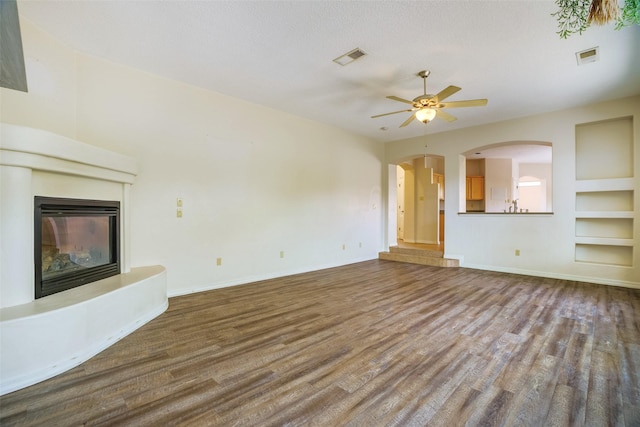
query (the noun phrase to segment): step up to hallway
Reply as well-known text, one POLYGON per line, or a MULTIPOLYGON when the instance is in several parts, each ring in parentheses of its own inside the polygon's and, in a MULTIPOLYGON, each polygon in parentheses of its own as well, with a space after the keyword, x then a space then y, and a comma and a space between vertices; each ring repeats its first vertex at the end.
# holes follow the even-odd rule
POLYGON ((388 252, 379 252, 379 259, 393 261, 441 267, 459 267, 459 260, 455 259, 450 259, 444 258, 444 254, 442 251, 429 249, 394 246, 390 247, 388 252))

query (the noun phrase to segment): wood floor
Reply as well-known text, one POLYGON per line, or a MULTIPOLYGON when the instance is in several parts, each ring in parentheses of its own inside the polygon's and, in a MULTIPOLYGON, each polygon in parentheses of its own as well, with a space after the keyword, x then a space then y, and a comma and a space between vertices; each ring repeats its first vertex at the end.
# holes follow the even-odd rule
POLYGON ((640 291, 606 286, 458 268, 441 268, 374 260, 357 264, 170 299, 168 311, 84 364, 57 377, 0 398, 0 426, 126 425, 131 426, 200 425, 243 426, 452 426, 461 425, 484 426, 640 426, 640 291))

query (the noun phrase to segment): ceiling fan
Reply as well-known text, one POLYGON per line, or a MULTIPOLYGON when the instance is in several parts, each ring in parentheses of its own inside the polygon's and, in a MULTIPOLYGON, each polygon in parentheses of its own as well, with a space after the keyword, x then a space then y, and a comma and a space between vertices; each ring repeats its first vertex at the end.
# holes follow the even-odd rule
POLYGON ((412 105, 413 108, 371 116, 375 118, 405 112, 414 112, 400 127, 406 126, 416 118, 425 124, 437 117, 450 122, 455 121, 456 117, 440 109, 449 108, 483 106, 487 104, 488 99, 481 99, 446 102, 441 101, 462 89, 456 86, 449 86, 435 95, 426 94, 426 80, 430 73, 427 69, 416 74, 423 79, 424 94, 417 97, 411 101, 395 96, 387 96, 387 98, 412 105))

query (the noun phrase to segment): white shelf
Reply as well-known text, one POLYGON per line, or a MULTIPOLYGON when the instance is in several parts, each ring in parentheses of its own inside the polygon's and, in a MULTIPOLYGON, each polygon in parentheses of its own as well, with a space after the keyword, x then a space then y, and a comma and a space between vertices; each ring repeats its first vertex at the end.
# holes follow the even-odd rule
POLYGON ((613 191, 602 191, 576 192, 576 211, 581 212, 629 212, 634 210, 634 190, 617 190, 613 191))
POLYGON ((609 191, 615 191, 634 190, 634 178, 614 178, 602 179, 580 180, 576 180, 576 192, 586 192, 609 191))
POLYGON ((575 218, 609 218, 613 219, 622 218, 634 218, 634 212, 630 211, 575 211, 575 218))
POLYGON ((633 267, 633 246, 624 246, 601 244, 576 243, 575 248, 575 261, 595 264, 606 265, 614 267, 633 267))
POLYGON ((634 250, 639 240, 635 236, 634 232, 637 213, 635 211, 638 190, 634 170, 633 151, 634 153, 633 120, 629 116, 616 119, 576 125, 575 239, 575 262, 621 267, 632 267, 634 263, 634 250))
POLYGON ((621 246, 634 247, 634 239, 611 238, 597 237, 576 237, 575 243, 577 244, 598 245, 617 246, 621 246))

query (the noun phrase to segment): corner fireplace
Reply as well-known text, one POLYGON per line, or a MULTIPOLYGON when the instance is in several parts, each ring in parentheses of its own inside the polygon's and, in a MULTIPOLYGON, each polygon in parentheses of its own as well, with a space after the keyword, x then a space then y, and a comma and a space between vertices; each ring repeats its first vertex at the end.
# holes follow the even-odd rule
POLYGON ((34 203, 34 249, 35 271, 35 298, 39 298, 112 276, 120 274, 120 201, 108 201, 42 197, 36 195, 34 203))

